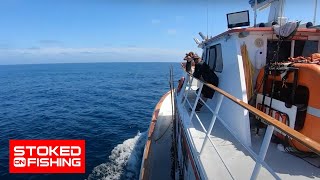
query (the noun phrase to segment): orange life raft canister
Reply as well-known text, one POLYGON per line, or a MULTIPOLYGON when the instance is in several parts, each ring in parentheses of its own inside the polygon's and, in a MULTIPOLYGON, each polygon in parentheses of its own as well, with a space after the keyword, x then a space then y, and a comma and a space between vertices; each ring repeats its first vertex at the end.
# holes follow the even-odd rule
MULTIPOLYGON (((298 69, 298 73, 297 84, 298 86, 306 91, 306 103, 304 108, 306 112, 303 117, 299 117, 303 122, 301 127, 295 129, 304 135, 317 142, 320 143, 320 91, 320 65, 315 64, 301 63, 296 63, 292 65, 298 69)), ((282 86, 287 85, 293 84, 294 80, 294 73, 289 73, 284 84, 283 80, 280 75, 268 75, 266 83, 266 90, 267 90, 266 94, 271 94, 272 81, 282 85, 282 86)), ((299 150, 309 152, 310 150, 295 140, 288 138, 290 145, 291 145, 299 150)), ((263 79, 264 73, 264 68, 262 68, 259 73, 258 78, 257 76, 256 86, 260 85, 263 79)), ((259 87, 258 92, 262 94, 263 88, 263 84, 259 87)), ((299 94, 295 94, 295 98, 299 98, 299 94)))

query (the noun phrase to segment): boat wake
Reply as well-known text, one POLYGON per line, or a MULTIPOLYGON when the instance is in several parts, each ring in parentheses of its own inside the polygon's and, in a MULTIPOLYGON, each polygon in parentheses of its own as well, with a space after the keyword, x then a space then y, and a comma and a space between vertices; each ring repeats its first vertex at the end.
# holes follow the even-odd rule
POLYGON ((127 139, 123 143, 118 145, 113 149, 109 158, 109 162, 101 164, 95 167, 92 172, 87 179, 91 180, 102 179, 100 180, 109 179, 115 180, 122 179, 138 179, 139 177, 141 162, 145 144, 147 137, 147 132, 139 133, 133 138, 127 139))

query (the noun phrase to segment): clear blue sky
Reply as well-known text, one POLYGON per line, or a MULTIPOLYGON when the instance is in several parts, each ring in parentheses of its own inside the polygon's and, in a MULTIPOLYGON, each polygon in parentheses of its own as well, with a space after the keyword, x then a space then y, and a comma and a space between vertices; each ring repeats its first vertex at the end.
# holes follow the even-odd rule
MULTIPOLYGON (((244 10, 250 10, 251 20, 253 15, 247 0, 140 0, 136 1, 106 0, 0 0, 0 64, 58 63, 85 62, 150 61, 181 61, 185 51, 199 51, 192 38, 197 37, 199 31, 207 34, 207 8, 209 13, 208 20, 209 35, 215 35, 226 30, 226 13, 244 10)), ((287 0, 286 16, 293 20, 312 21, 314 0, 287 0)), ((264 21, 268 12, 260 12, 258 16, 258 21, 264 21)), ((318 13, 317 25, 320 17, 318 13)))

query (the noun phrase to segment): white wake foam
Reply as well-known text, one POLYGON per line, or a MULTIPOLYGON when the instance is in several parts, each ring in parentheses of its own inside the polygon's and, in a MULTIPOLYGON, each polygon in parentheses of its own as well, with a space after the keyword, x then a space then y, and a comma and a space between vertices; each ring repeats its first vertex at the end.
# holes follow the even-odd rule
POLYGON ((109 179, 113 180, 124 179, 139 179, 140 168, 143 152, 147 137, 147 132, 139 133, 133 138, 126 140, 121 144, 117 145, 112 151, 109 157, 109 162, 101 164, 95 167, 92 172, 87 179, 92 180, 99 179, 104 180, 109 179))

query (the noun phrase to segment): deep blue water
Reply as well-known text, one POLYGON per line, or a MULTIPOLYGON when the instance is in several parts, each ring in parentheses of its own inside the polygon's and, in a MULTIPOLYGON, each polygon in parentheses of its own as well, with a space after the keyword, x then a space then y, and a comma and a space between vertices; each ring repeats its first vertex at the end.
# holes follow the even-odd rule
POLYGON ((20 65, 0 66, 0 179, 86 179, 94 167, 107 162, 113 148, 127 139, 135 137, 138 131, 143 132, 147 131, 154 107, 163 94, 169 90, 169 67, 174 66, 175 80, 182 74, 178 63, 89 63, 87 64, 64 64, 20 65), (8 147, 9 139, 86 139, 86 174, 64 174, 56 175, 33 174, 13 175, 8 172, 8 147))

